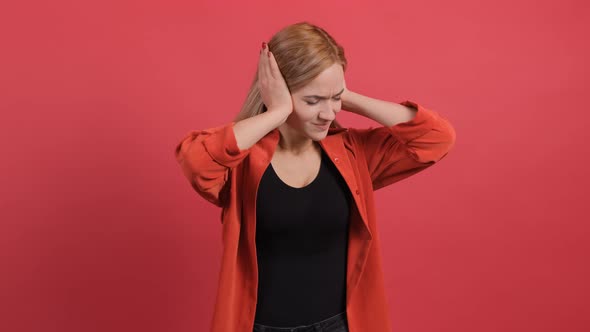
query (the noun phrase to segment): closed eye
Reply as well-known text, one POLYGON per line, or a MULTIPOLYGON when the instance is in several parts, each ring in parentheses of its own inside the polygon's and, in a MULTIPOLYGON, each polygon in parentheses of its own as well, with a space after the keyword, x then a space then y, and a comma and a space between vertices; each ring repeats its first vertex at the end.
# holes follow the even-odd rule
MULTIPOLYGON (((319 101, 311 102, 307 101, 305 102, 309 105, 315 105, 319 103, 319 101)), ((333 99, 337 101, 341 100, 341 97, 337 97, 333 98, 333 99)))

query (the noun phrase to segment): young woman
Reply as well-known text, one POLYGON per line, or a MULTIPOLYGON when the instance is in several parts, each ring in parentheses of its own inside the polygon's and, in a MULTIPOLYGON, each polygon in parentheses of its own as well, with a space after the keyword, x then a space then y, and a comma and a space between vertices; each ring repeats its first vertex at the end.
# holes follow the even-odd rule
POLYGON ((395 103, 375 99, 347 90, 344 77, 347 64, 343 48, 322 28, 305 21, 285 27, 262 45, 257 72, 243 108, 234 121, 218 127, 192 131, 181 140, 175 150, 177 160, 193 188, 205 199, 221 208, 223 253, 212 326, 214 332, 265 331, 391 332, 389 310, 384 287, 380 248, 373 192, 423 170, 444 158, 455 142, 455 132, 450 123, 436 112, 410 101, 395 103), (367 117, 381 124, 376 128, 344 128, 335 119, 341 109, 367 117))

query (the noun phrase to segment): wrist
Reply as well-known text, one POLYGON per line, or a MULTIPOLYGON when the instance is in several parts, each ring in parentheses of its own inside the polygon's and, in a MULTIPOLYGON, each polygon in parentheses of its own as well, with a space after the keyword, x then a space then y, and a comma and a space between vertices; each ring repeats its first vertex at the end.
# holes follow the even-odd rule
POLYGON ((291 111, 285 108, 270 108, 272 109, 268 109, 265 113, 269 116, 273 117, 274 121, 276 121, 280 124, 284 123, 287 119, 291 112, 291 111))
POLYGON ((345 90, 341 96, 342 100, 342 109, 346 111, 354 113, 358 113, 358 110, 356 106, 357 105, 356 100, 357 100, 359 95, 358 94, 354 92, 349 90, 345 90))

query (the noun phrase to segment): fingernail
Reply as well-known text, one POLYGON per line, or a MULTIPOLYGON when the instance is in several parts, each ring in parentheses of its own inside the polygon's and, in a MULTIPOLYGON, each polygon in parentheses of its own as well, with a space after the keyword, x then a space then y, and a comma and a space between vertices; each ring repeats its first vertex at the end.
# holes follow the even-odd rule
POLYGON ((262 42, 262 48, 265 49, 266 47, 266 43, 264 42, 262 42))

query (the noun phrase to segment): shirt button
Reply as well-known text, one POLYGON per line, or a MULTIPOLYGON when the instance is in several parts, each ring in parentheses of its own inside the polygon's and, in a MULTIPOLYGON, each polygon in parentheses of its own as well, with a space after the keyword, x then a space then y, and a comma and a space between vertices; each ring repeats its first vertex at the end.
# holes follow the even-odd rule
POLYGON ((336 158, 335 156, 334 161, 338 163, 339 162, 339 158, 337 156, 336 158))
POLYGON ((356 194, 359 195, 360 193, 360 192, 357 188, 356 190, 356 194))

